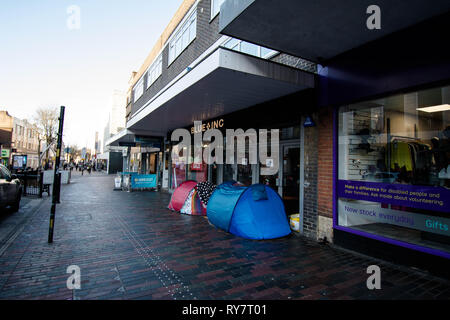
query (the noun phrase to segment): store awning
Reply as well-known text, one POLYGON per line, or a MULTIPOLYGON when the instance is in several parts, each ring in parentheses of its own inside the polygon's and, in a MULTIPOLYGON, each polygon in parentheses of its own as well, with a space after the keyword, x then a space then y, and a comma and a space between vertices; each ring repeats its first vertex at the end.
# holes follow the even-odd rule
POLYGON ((98 154, 97 156, 97 160, 109 160, 109 152, 105 152, 101 154, 98 154))
POLYGON ((219 29, 222 34, 227 35, 290 54, 317 62, 326 61, 340 54, 405 28, 415 25, 432 17, 445 13, 450 10, 450 1, 446 0, 380 0, 376 1, 368 0, 348 0, 344 1, 326 0, 286 0, 282 1, 268 0, 226 0, 222 5, 220 10, 219 29), (367 13, 368 6, 376 4, 381 8, 381 30, 370 30, 366 27, 368 18, 372 15, 367 13))
POLYGON ((127 122, 127 130, 151 130, 165 136, 168 131, 192 125, 194 121, 211 119, 267 101, 309 88, 314 88, 315 82, 315 75, 298 69, 223 48, 218 48, 195 67, 173 84, 162 90, 160 95, 152 99, 127 122))
POLYGON ((151 130, 134 130, 124 129, 107 140, 106 139, 105 145, 109 146, 129 147, 143 146, 146 147, 155 147, 160 148, 160 142, 163 136, 158 136, 158 134, 151 130))

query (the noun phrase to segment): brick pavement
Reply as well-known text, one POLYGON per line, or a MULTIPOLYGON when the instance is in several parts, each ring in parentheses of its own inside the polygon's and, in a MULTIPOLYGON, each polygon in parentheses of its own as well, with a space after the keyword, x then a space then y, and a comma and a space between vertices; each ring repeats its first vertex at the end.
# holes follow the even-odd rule
MULTIPOLYGON (((81 176, 75 172, 72 184, 62 186, 61 205, 57 205, 54 244, 47 243, 50 200, 46 199, 0 257, 0 299, 217 299, 389 299, 450 299, 450 286, 448 281, 414 270, 316 243, 300 236, 293 235, 282 239, 266 241, 254 241, 239 238, 216 229, 204 217, 180 215, 166 209, 170 195, 156 192, 128 192, 113 191, 113 177, 97 173, 81 176), (382 272, 382 290, 371 291, 366 288, 366 268, 373 264, 380 265, 382 272), (81 290, 69 290, 66 286, 67 275, 66 270, 69 265, 78 265, 81 270, 81 290)), ((6 224, 9 218, 0 222, 6 224)))

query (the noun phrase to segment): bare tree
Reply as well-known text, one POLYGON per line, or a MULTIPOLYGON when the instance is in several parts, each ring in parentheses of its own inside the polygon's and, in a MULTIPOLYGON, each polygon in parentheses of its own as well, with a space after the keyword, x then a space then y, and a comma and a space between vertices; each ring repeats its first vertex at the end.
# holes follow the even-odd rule
POLYGON ((70 145, 69 148, 69 154, 70 158, 69 161, 72 161, 76 159, 77 157, 77 156, 81 155, 81 149, 76 145, 70 145))
MULTIPOLYGON (((49 146, 55 142, 57 137, 57 133, 59 125, 59 116, 57 108, 49 107, 42 107, 37 110, 34 117, 34 121, 42 133, 44 142, 45 141, 47 146, 49 146)), ((49 158, 49 151, 47 148, 46 155, 46 161, 48 164, 49 158)), ((56 152, 56 148, 54 145, 52 148, 53 152, 56 152)))

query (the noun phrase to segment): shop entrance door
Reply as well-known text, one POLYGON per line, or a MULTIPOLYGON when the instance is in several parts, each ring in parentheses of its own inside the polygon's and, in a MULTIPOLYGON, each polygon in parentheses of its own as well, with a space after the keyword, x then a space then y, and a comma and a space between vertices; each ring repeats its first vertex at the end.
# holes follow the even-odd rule
POLYGON ((259 182, 269 186, 273 189, 278 192, 284 203, 287 215, 299 213, 300 189, 300 141, 291 141, 289 142, 281 142, 279 152, 280 165, 279 170, 276 174, 268 176, 260 175, 259 182))
POLYGON ((300 181, 300 146, 299 142, 294 144, 282 144, 280 149, 281 153, 282 164, 280 167, 281 171, 280 176, 282 177, 280 182, 278 191, 283 200, 287 215, 299 213, 300 181))

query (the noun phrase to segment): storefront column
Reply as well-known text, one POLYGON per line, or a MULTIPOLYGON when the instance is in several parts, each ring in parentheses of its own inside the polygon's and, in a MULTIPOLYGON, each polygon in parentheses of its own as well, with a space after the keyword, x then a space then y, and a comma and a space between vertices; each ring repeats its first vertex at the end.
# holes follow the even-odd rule
POLYGON ((302 115, 300 123, 300 162, 299 193, 299 232, 303 234, 304 212, 304 203, 305 171, 304 173, 305 167, 304 163, 305 161, 305 152, 304 147, 305 129, 303 124, 306 118, 302 115))
POLYGON ((159 189, 160 175, 160 167, 161 169, 160 162, 160 153, 162 152, 158 152, 157 154, 156 152, 156 160, 155 158, 156 164, 156 184, 158 189, 159 189))

